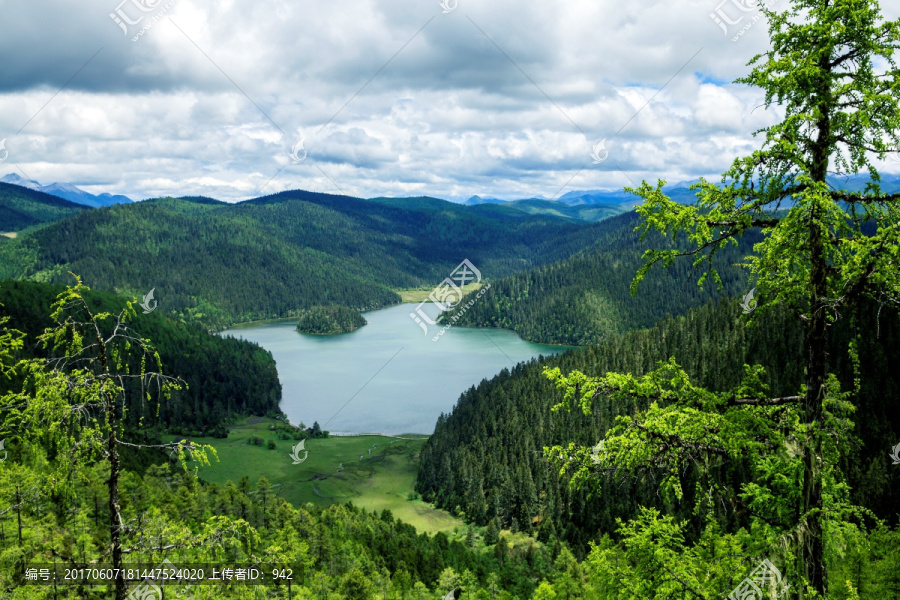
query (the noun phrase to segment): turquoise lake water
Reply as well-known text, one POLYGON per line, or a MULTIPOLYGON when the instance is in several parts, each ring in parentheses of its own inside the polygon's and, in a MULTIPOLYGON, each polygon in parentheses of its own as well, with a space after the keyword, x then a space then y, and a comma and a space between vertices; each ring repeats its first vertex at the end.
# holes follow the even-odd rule
MULTIPOLYGON (((283 388, 282 409, 294 424, 304 423, 310 427, 315 420, 325 429, 337 433, 432 433, 438 416, 451 411, 462 392, 486 378, 491 378, 503 369, 540 355, 558 354, 566 348, 529 343, 508 330, 452 327, 433 341, 441 327, 429 324, 427 334, 410 316, 417 304, 405 304, 363 313, 369 324, 353 332, 332 336, 317 336, 297 333, 295 319, 235 328, 222 333, 258 343, 273 353, 283 388)), ((439 312, 435 305, 425 305, 424 310, 433 319, 439 312)))

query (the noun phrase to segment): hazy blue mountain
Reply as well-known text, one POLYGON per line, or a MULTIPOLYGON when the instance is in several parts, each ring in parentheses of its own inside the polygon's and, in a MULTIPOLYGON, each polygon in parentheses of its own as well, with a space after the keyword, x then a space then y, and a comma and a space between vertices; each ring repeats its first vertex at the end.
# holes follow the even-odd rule
POLYGON ((98 195, 91 194, 69 183, 53 183, 49 185, 43 185, 36 181, 24 178, 15 173, 11 173, 0 178, 0 182, 21 186, 33 190, 38 191, 68 200, 75 203, 96 208, 106 206, 132 203, 131 199, 123 195, 113 195, 106 193, 98 195))
POLYGON ((487 204, 503 204, 507 202, 507 201, 495 198, 486 197, 487 198, 476 195, 474 195, 460 203, 467 206, 473 206, 487 204))
MULTIPOLYGON (((599 190, 577 191, 568 192, 560 197, 559 201, 572 206, 598 204, 620 205, 628 209, 640 204, 641 200, 638 196, 624 191, 624 188, 614 190, 599 190)), ((688 187, 695 182, 681 182, 665 186, 666 192, 675 200, 681 202, 689 202, 694 198, 693 193, 688 187)))
POLYGON ((627 193, 621 190, 599 190, 577 191, 569 192, 559 197, 558 201, 570 205, 601 203, 610 204, 620 204, 635 199, 635 196, 627 193))
POLYGON ((580 221, 594 223, 630 210, 631 208, 623 204, 587 203, 575 205, 570 205, 557 201, 537 199, 528 199, 505 202, 501 204, 483 204, 471 206, 470 210, 475 213, 487 216, 498 216, 503 215, 515 218, 525 218, 529 216, 536 216, 556 218, 572 221, 580 221))
MULTIPOLYGON (((620 205, 626 208, 631 208, 641 203, 640 198, 621 189, 616 190, 599 190, 577 191, 568 192, 560 197, 559 201, 572 206, 597 204, 620 205)), ((694 202, 695 196, 695 191, 690 189, 691 185, 698 183, 700 180, 682 181, 665 186, 664 191, 675 201, 686 204, 694 202)), ((855 175, 851 176, 832 176, 827 179, 832 186, 850 191, 863 191, 869 180, 868 175, 855 175)), ((882 191, 888 193, 900 192, 900 175, 882 174, 881 185, 882 191)))

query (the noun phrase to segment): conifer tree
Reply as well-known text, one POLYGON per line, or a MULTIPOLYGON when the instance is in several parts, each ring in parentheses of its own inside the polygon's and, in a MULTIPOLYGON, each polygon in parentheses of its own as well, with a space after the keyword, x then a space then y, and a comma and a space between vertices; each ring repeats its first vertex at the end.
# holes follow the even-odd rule
MULTIPOLYGON (((900 75, 893 57, 900 44, 900 22, 885 22, 876 0, 794 0, 781 12, 761 7, 769 21, 771 50, 751 60, 752 71, 737 81, 763 89, 766 107, 783 110, 782 121, 763 130, 761 149, 735 160, 718 185, 701 179, 693 206, 675 203, 662 192, 663 181, 629 190, 643 198, 641 230, 684 239, 681 247, 648 251, 631 288, 634 293, 653 265, 672 266, 679 257, 693 257, 694 266, 704 268, 700 281, 719 280, 713 262, 715 255, 753 230, 764 236, 744 262, 754 280, 758 298, 745 300, 752 319, 778 304, 790 310, 805 330, 806 378, 790 396, 770 397, 760 366, 747 366, 741 385, 723 392, 696 386, 673 359, 644 377, 613 373, 597 378, 551 370, 546 374, 566 391, 566 408, 575 402, 588 413, 595 398, 647 406, 612 429, 601 451, 573 445, 551 449, 549 455, 562 470, 576 472, 575 485, 596 479, 596 474, 621 472, 663 473, 662 490, 671 499, 682 498, 679 472, 696 468, 701 474, 698 509, 724 502, 751 516, 753 537, 748 551, 761 556, 785 546, 784 560, 793 562, 803 583, 790 592, 803 598, 826 595, 826 536, 838 534, 841 521, 859 522, 862 510, 850 505, 841 460, 849 447, 854 407, 833 374, 836 357, 828 357, 828 338, 834 328, 851 326, 850 317, 863 298, 894 306, 900 305, 900 194, 883 194, 874 158, 883 159, 900 146, 900 75), (827 177, 867 173, 872 180, 862 192, 837 189, 827 177), (710 475, 714 470, 749 468, 750 480, 732 488, 710 475)), ((852 343, 843 359, 856 361, 856 346, 852 343)))

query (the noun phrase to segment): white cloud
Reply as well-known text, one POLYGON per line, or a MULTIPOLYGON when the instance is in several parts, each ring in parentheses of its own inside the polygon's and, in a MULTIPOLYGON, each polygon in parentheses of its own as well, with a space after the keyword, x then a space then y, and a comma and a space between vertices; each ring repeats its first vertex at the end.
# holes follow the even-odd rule
MULTIPOLYGON (((130 0, 86 0, 76 5, 62 0, 0 0, 0 139, 6 136, 10 157, 4 167, 19 167, 40 181, 69 181, 98 190, 141 197, 200 194, 233 201, 293 187, 363 196, 425 194, 442 197, 553 195, 559 190, 628 186, 642 178, 688 179, 701 175, 713 176, 729 166, 734 156, 753 147, 752 131, 778 118, 762 109, 759 91, 729 83, 747 71, 746 62, 767 45, 765 25, 757 22, 735 43, 709 18, 719 3, 705 0, 622 2, 615 0, 554 0, 543 2, 460 0, 457 10, 443 15, 438 2, 403 0, 319 2, 229 0, 211 4, 179 0, 135 43, 108 16, 118 8, 140 17, 130 0), (606 137, 611 158, 600 166, 591 164, 590 145, 606 137), (288 151, 302 136, 310 156, 300 165, 291 164, 288 151)), ((887 17, 900 17, 900 7, 883 6, 887 17)))

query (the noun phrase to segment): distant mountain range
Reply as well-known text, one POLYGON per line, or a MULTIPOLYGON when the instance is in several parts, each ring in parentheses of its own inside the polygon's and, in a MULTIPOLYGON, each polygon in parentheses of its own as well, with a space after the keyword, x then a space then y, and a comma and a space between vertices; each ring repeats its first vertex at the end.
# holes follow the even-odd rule
MULTIPOLYGON (((524 199, 504 200, 492 197, 473 196, 460 203, 468 206, 491 205, 516 205, 517 203, 538 201, 546 203, 558 202, 571 206, 594 205, 614 205, 623 210, 629 210, 642 202, 640 198, 621 189, 614 190, 593 190, 569 192, 554 200, 538 197, 524 199)), ((696 193, 689 188, 700 180, 693 180, 668 185, 663 189, 669 197, 678 202, 685 203, 693 202, 696 193)), ((827 180, 835 187, 850 191, 863 191, 869 180, 868 175, 856 175, 847 177, 830 176, 827 180)), ((881 192, 886 193, 900 193, 900 175, 881 173, 881 192)))
MULTIPOLYGON (((641 202, 640 198, 621 189, 614 190, 600 190, 572 191, 552 200, 539 196, 523 199, 504 200, 493 197, 484 197, 476 195, 462 201, 461 204, 469 206, 492 205, 513 205, 524 202, 531 203, 560 203, 572 207, 598 204, 618 207, 620 212, 629 210, 641 202)), ((665 188, 676 200, 692 198, 693 194, 688 187, 695 182, 682 182, 670 185, 665 188)))
MULTIPOLYGON (((541 196, 506 200, 498 198, 474 195, 464 200, 451 202, 471 207, 484 207, 479 209, 489 214, 495 211, 490 206, 502 206, 509 210, 507 216, 517 213, 523 216, 543 215, 579 221, 594 222, 631 210, 642 202, 639 197, 620 188, 611 190, 590 190, 570 191, 555 199, 548 199, 541 196)), ((0 178, 0 182, 16 185, 58 197, 78 204, 95 208, 120 204, 129 204, 134 201, 126 196, 106 193, 95 195, 85 191, 70 183, 55 183, 43 185, 36 181, 24 178, 15 173, 10 173, 0 178)), ((689 188, 700 180, 691 180, 668 185, 663 189, 669 197, 678 202, 686 204, 694 202, 695 192, 689 188)), ((829 181, 834 187, 852 191, 862 191, 869 180, 867 174, 847 177, 829 176, 829 181)), ((884 193, 900 193, 900 175, 882 174, 881 188, 884 193)), ((378 201, 384 198, 371 198, 378 201)))
POLYGON ((36 181, 24 178, 15 173, 11 173, 0 178, 0 183, 6 183, 16 185, 65 199, 71 202, 95 208, 120 204, 129 204, 134 201, 123 195, 113 195, 106 193, 98 195, 91 194, 69 183, 53 183, 49 185, 43 185, 36 181))

